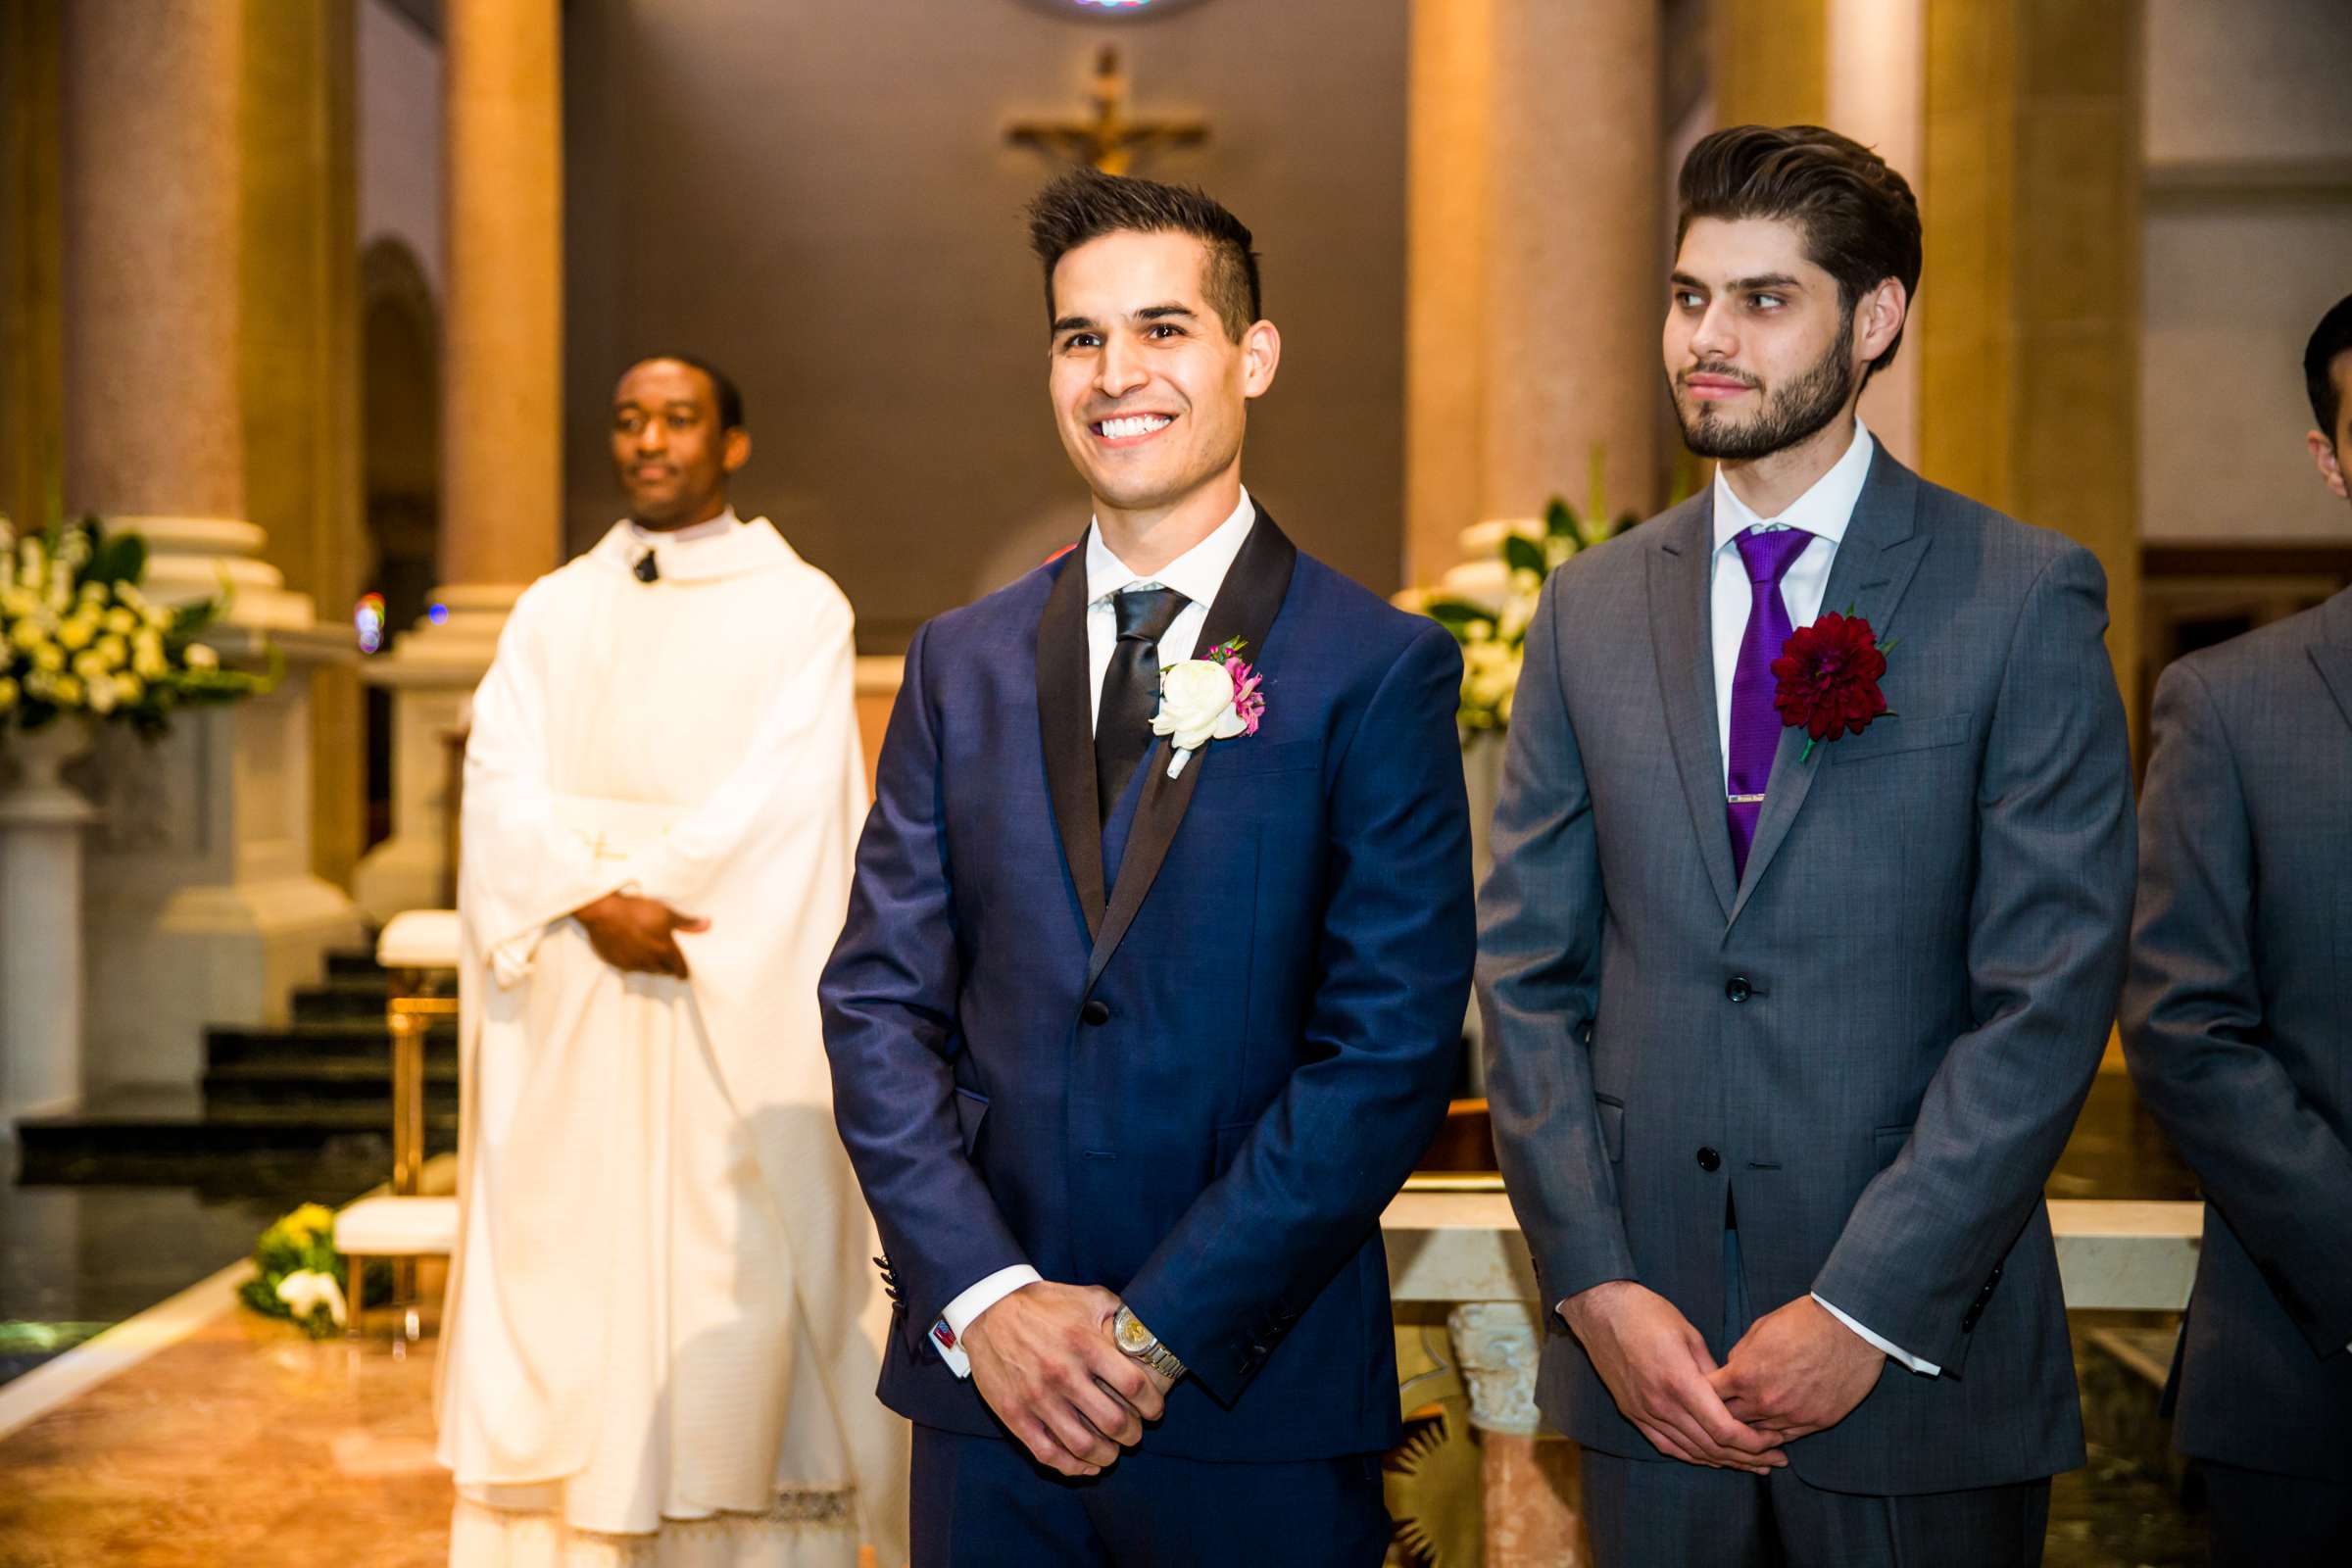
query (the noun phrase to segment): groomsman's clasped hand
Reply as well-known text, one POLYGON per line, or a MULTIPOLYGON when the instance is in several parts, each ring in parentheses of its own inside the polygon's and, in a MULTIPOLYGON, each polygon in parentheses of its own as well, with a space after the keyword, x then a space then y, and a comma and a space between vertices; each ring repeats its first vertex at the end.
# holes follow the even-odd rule
POLYGON ((1709 1383, 1732 1414, 1787 1442, 1832 1427, 1845 1418, 1874 1389, 1887 1356, 1834 1318, 1820 1302, 1808 1296, 1798 1298, 1755 1322, 1734 1348, 1728 1363, 1710 1373, 1709 1383))
POLYGON ((1631 1280, 1619 1280, 1592 1287, 1562 1303, 1561 1314, 1582 1343, 1618 1406, 1650 1443, 1670 1457, 1715 1468, 1735 1468, 1760 1475, 1787 1464, 1781 1437, 1751 1424, 1729 1406, 1719 1380, 1727 1369, 1718 1367, 1698 1331, 1666 1298, 1631 1280))

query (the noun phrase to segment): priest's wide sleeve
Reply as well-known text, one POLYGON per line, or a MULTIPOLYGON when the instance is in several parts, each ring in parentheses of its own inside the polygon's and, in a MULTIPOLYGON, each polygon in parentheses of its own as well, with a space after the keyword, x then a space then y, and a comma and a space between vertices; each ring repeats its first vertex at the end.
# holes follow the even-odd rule
POLYGON ((1029 1261, 965 1152, 956 1110, 950 1055, 960 976, 941 802, 938 715, 925 674, 926 626, 913 638, 880 756, 875 804, 860 838, 847 922, 819 985, 825 1039, 831 1063, 837 1123, 898 1278, 906 1339, 919 1354, 925 1334, 951 1298, 986 1276, 1029 1261))
POLYGON ((549 769, 549 683, 557 662, 546 643, 551 617, 547 583, 543 582, 522 594, 502 632, 491 667, 475 692, 465 760, 460 881, 460 907, 478 951, 487 956, 498 980, 511 985, 526 970, 540 935, 553 922, 614 889, 618 879, 557 815, 549 769))
POLYGON ((1122 1293, 1124 1300, 1213 1395, 1230 1403, 1264 1361, 1281 1335, 1357 1250, 1379 1242, 1381 1214, 1440 1127, 1457 1067, 1475 946, 1467 802, 1454 722, 1462 669, 1454 641, 1433 621, 1416 633, 1381 677, 1327 782, 1328 881, 1318 969, 1302 1062, 1244 1142, 1226 1172, 1199 1197, 1122 1293))

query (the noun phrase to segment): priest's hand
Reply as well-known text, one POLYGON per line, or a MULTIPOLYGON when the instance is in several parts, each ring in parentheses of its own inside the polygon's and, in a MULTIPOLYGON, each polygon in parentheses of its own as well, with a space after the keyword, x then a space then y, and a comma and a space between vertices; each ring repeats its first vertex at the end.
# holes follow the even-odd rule
POLYGON ((683 979, 689 976, 687 961, 675 939, 678 932, 694 934, 709 930, 709 920, 687 917, 660 901, 612 892, 572 912, 572 917, 582 925, 595 952, 604 961, 625 972, 665 975, 683 979))
POLYGON ((1021 1287, 990 1306, 966 1327, 962 1343, 970 1360, 973 1381, 985 1401, 1042 1464, 1071 1478, 1097 1475, 1142 1438, 1142 1422, 1161 1415, 1163 1391, 1149 1369, 1122 1353, 1103 1330, 1121 1303, 1108 1290, 1040 1281, 1021 1287))
POLYGON ((1837 1425, 1874 1390, 1887 1356, 1843 1324, 1807 1294, 1755 1322, 1709 1380, 1733 1415, 1787 1442, 1837 1425))
POLYGON ((1632 1281, 1623 1279, 1592 1287, 1561 1302, 1560 1313, 1586 1349, 1619 1409, 1658 1450, 1670 1457, 1712 1468, 1734 1468, 1760 1475, 1788 1463, 1779 1438, 1738 1418, 1709 1382, 1717 1368, 1702 1337, 1669 1300, 1632 1281))

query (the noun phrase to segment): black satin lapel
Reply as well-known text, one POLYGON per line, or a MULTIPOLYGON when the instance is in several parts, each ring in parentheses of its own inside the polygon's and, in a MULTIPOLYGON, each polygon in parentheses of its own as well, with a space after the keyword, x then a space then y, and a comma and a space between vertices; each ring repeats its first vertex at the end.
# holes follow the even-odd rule
POLYGON ((1708 617, 1712 541, 1711 501, 1698 509, 1694 519, 1658 544, 1649 556, 1647 583, 1654 659, 1660 683, 1668 736, 1709 881, 1728 919, 1737 891, 1728 825, 1708 617))
MULTIPOLYGON (((1881 449, 1845 539, 1838 548, 1823 597, 1822 612, 1851 612, 1869 621, 1880 644, 1897 640, 1892 620, 1930 542, 1913 531, 1918 481, 1881 449)), ((1805 731, 1788 726, 1782 732, 1754 840, 1729 919, 1735 923, 1787 837, 1835 740, 1815 744, 1806 757, 1805 731)), ((1895 714, 1879 722, 1900 722, 1900 647, 1888 656, 1888 672, 1882 684, 1895 714)))
POLYGON ((1036 682, 1041 740, 1053 808, 1065 862, 1081 906, 1091 943, 1102 926, 1105 900, 1102 855, 1102 828, 1095 776, 1087 627, 1086 572, 1082 545, 1065 555, 1038 624, 1036 647, 1036 682))
MULTIPOLYGON (((1154 745, 1140 764, 1147 776, 1105 912, 1098 931, 1085 984, 1090 992, 1125 935, 1165 859, 1202 773, 1214 765, 1218 747, 1247 743, 1209 741, 1172 781, 1166 776, 1170 754, 1164 743, 1154 745)), ((1297 559, 1296 549, 1262 508, 1208 612, 1196 650, 1200 655, 1237 638, 1244 640, 1243 657, 1254 664, 1287 595, 1297 559)))

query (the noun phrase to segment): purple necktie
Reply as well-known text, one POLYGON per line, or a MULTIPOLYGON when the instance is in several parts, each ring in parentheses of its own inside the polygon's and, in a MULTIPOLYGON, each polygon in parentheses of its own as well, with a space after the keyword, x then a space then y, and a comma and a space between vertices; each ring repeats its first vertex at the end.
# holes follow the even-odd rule
POLYGON ((1770 668, 1792 634, 1791 621, 1779 589, 1782 577, 1815 536, 1798 528, 1766 529, 1760 526, 1743 530, 1735 540, 1751 585, 1751 605, 1733 679, 1729 723, 1727 810, 1736 876, 1742 876, 1764 801, 1783 724, 1773 702, 1777 684, 1770 668))

